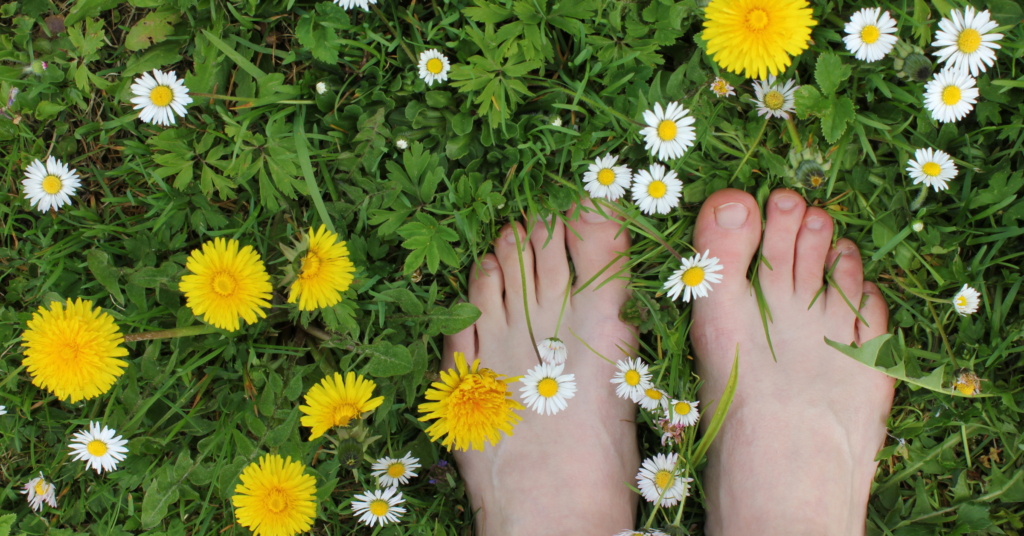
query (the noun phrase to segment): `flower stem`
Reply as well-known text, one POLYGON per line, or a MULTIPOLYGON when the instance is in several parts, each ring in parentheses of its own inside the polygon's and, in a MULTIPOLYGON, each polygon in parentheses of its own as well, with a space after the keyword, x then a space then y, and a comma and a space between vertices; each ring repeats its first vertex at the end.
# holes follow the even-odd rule
POLYGON ((385 16, 374 3, 368 4, 378 16, 402 48, 406 53, 412 62, 414 64, 418 63, 416 58, 413 54, 407 47, 398 34, 392 27, 385 16))
POLYGON ((537 356, 539 363, 543 363, 534 335, 532 328, 532 324, 529 313, 527 288, 525 270, 522 253, 522 247, 518 231, 518 226, 513 224, 509 231, 514 234, 517 248, 517 255, 519 263, 521 279, 523 290, 524 309, 527 323, 528 330, 533 348, 537 356))
POLYGON ((165 330, 128 334, 124 335, 124 342, 131 342, 193 336, 215 333, 218 332, 218 328, 210 325, 201 324, 201 325, 190 326, 165 330))
POLYGON ((796 151, 802 150, 803 146, 801 139, 794 122, 790 115, 786 120, 788 128, 789 133, 791 136, 796 151))
POLYGON ((567 286, 563 300, 562 306, 553 337, 557 338, 560 325, 564 312, 571 289, 572 282, 572 278, 570 276, 567 286))
POLYGON ((754 141, 736 169, 729 181, 730 184, 739 173, 745 163, 750 157, 757 145, 760 141, 764 133, 768 123, 768 118, 766 117, 758 134, 754 141))
POLYGON ((926 199, 928 192, 928 184, 922 184, 921 191, 909 207, 911 212, 917 212, 923 205, 926 199))

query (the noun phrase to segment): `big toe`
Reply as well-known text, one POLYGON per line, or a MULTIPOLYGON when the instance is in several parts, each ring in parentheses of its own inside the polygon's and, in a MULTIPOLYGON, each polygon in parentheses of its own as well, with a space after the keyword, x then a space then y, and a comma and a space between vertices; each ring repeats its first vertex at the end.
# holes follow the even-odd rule
POLYGON ((761 221, 759 208, 754 198, 748 193, 734 189, 725 189, 714 193, 704 203, 698 216, 694 233, 694 245, 698 252, 708 251, 710 257, 717 257, 723 267, 720 273, 724 277, 720 284, 712 286, 713 292, 708 296, 713 300, 719 297, 734 298, 746 292, 748 284, 746 273, 751 260, 756 252, 761 238, 761 221))

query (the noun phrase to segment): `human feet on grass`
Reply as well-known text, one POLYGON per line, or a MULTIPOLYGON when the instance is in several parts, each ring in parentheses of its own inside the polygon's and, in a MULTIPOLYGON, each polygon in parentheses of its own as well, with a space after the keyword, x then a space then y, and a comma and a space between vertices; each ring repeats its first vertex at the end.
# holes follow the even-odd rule
POLYGON ((722 396, 738 343, 740 359, 737 390, 724 425, 710 448, 703 481, 707 511, 706 533, 713 535, 776 534, 864 534, 867 500, 877 464, 873 458, 883 444, 893 393, 893 380, 845 356, 825 344, 824 337, 842 343, 862 343, 887 332, 888 310, 876 285, 863 280, 863 267, 856 245, 845 237, 832 246, 833 222, 823 209, 807 206, 800 194, 787 190, 774 190, 766 204, 767 217, 760 251, 769 265, 758 266, 759 282, 773 320, 768 326, 776 362, 767 343, 754 291, 745 275, 762 241, 760 211, 752 195, 731 188, 714 193, 703 205, 694 230, 694 245, 699 252, 707 249, 721 261, 723 279, 707 297, 694 301, 692 336, 703 401, 722 396), (814 299, 824 283, 824 272, 839 259, 831 277, 843 294, 831 286, 814 299), (859 308, 860 320, 843 297, 859 308))

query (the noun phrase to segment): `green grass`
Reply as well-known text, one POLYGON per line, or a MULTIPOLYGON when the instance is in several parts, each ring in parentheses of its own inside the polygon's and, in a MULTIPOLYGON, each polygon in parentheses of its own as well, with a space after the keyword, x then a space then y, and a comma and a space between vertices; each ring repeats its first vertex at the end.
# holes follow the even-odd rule
MULTIPOLYGON (((0 121, 4 189, 0 196, 0 402, 10 413, 0 418, 0 515, 14 513, 13 534, 247 534, 235 522, 229 500, 241 468, 265 451, 290 456, 310 465, 319 490, 316 534, 371 534, 351 517, 350 497, 373 484, 367 465, 349 471, 298 423, 300 396, 328 372, 357 370, 374 376, 385 402, 368 421, 369 457, 412 452, 428 465, 452 457, 427 440, 415 410, 439 365, 441 338, 473 322, 478 311, 465 303, 467 269, 508 220, 565 210, 582 194, 581 174, 595 157, 611 151, 635 169, 649 165, 637 122, 654 102, 682 101, 697 119, 697 145, 671 165, 685 182, 683 204, 668 217, 645 217, 629 205, 633 297, 622 313, 641 327, 641 350, 661 384, 677 396, 694 392, 689 307, 657 295, 677 263, 664 244, 687 256, 700 201, 725 186, 747 189, 762 203, 773 188, 791 185, 790 135, 784 121, 757 118, 750 83, 726 74, 741 96, 719 101, 706 89, 718 68, 701 48, 702 3, 694 0, 626 3, 596 0, 382 2, 375 11, 344 11, 329 2, 185 0, 15 0, 0 7, 0 106, 21 90, 0 121), (276 285, 288 264, 279 246, 322 222, 346 239, 359 272, 340 306, 309 316, 284 303, 287 290, 279 286, 268 318, 236 332, 128 343, 131 365, 109 393, 84 403, 65 404, 33 386, 21 366, 20 336, 32 312, 56 298, 94 299, 128 334, 199 325, 177 288, 188 252, 213 237, 235 238, 259 250, 276 285), (196 102, 174 129, 141 124, 128 103, 132 78, 154 67, 183 74, 196 102), (74 203, 54 215, 35 213, 21 196, 22 169, 49 153, 71 163, 84 177, 74 203), (131 454, 117 472, 99 477, 68 456, 67 439, 94 418, 128 437, 131 454), (33 514, 17 490, 40 471, 57 483, 60 507, 33 514), (427 89, 410 57, 436 47, 453 61, 450 81, 427 89), (50 64, 40 76, 23 69, 36 58, 50 64), (405 153, 394 147, 400 137, 413 143, 405 153), (324 96, 313 91, 318 80, 330 85, 324 96)), ((892 56, 868 65, 847 55, 840 39, 843 24, 855 10, 873 3, 815 1, 813 44, 787 71, 804 85, 796 122, 798 135, 832 162, 825 185, 804 195, 836 218, 836 234, 858 242, 868 278, 878 281, 891 307, 892 340, 882 351, 882 363, 904 366, 869 507, 869 535, 1021 534, 1024 496, 1021 429, 1024 297, 1021 293, 1024 84, 1017 69, 1024 47, 1020 2, 988 0, 1005 36, 996 65, 979 78, 980 102, 966 120, 936 124, 922 107, 923 80, 898 76, 892 56), (919 191, 903 170, 920 146, 951 153, 961 171, 948 190, 915 203, 919 191), (985 398, 957 398, 913 384, 939 368, 946 392, 956 370, 952 360, 982 376, 985 398), (983 292, 983 307, 970 318, 956 316, 948 300, 966 282, 983 292)), ((469 534, 472 515, 458 474, 435 474, 436 485, 421 477, 405 488, 410 514, 380 534, 469 534)), ((927 47, 949 0, 879 3, 896 17, 904 43, 927 47)), ((702 534, 703 502, 696 459, 694 493, 684 507, 655 514, 656 528, 676 521, 691 534, 702 534)), ((660 452, 660 439, 641 415, 640 438, 645 453, 660 452)))

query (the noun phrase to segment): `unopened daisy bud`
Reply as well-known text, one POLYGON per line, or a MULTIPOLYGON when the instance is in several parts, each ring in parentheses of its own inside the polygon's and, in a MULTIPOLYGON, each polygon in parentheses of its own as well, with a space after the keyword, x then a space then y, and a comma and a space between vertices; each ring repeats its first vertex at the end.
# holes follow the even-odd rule
POLYGON ((957 312, 962 316, 966 316, 975 313, 978 309, 980 302, 980 292, 965 284, 959 292, 953 298, 953 304, 957 312))
POLYGON ((980 379, 975 373, 968 371, 962 371, 957 377, 954 388, 965 396, 972 396, 981 391, 980 379))
POLYGON ((544 363, 552 365, 561 365, 566 361, 567 355, 566 345, 558 338, 553 337, 544 340, 538 344, 538 351, 544 363))
POLYGON ((322 81, 316 83, 316 90, 317 94, 322 95, 327 92, 327 85, 322 81))
POLYGON ((400 150, 406 150, 409 146, 408 142, 406 138, 400 137, 395 140, 395 146, 400 150))
POLYGON ((913 223, 912 228, 914 231, 919 233, 923 231, 925 226, 924 226, 923 222, 919 221, 917 221, 913 223))
POLYGON ((41 75, 45 72, 48 67, 47 62, 39 60, 31 62, 31 69, 33 73, 37 75, 41 75))
POLYGON ((551 125, 557 127, 561 127, 562 125, 562 120, 560 117, 556 116, 551 120, 551 125))

